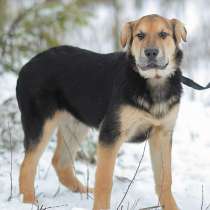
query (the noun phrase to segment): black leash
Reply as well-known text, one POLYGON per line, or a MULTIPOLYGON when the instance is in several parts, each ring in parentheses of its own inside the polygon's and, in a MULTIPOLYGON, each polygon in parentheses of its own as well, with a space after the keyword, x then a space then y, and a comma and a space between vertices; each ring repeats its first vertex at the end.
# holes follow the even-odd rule
POLYGON ((188 78, 182 75, 182 76, 181 80, 182 78, 182 83, 185 84, 185 85, 197 90, 202 90, 209 89, 210 87, 210 81, 207 85, 207 86, 204 87, 198 84, 191 79, 188 78))

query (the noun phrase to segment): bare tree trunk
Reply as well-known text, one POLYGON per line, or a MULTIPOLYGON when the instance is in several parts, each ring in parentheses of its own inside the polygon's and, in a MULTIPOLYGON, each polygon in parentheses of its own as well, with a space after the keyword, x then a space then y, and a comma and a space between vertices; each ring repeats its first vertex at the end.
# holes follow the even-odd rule
POLYGON ((115 50, 119 50, 120 48, 119 42, 120 30, 120 12, 121 8, 120 1, 118 0, 112 0, 112 2, 114 10, 114 18, 113 33, 114 38, 113 41, 114 41, 113 45, 115 50))

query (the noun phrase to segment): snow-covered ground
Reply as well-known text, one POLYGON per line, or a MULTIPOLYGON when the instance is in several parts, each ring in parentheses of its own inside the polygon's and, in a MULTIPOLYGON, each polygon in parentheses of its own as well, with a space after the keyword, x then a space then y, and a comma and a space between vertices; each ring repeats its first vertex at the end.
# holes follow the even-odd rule
MULTIPOLYGON (((209 133, 210 117, 210 106, 204 106, 201 102, 195 101, 193 102, 188 100, 187 97, 183 97, 177 125, 174 133, 173 150, 173 191, 181 210, 200 210, 203 201, 203 209, 206 209, 210 202, 210 137, 209 133), (202 187, 203 189, 203 199, 202 198, 202 187)), ((88 198, 86 194, 83 195, 71 192, 67 189, 60 185, 53 169, 50 163, 53 151, 55 147, 55 143, 51 142, 47 150, 43 156, 40 162, 36 179, 36 191, 40 204, 44 204, 45 207, 54 207, 50 209, 67 210, 81 208, 90 210, 93 202, 91 194, 88 198)), ((8 201, 10 194, 10 166, 10 153, 0 150, 0 210, 24 210, 37 209, 37 207, 20 203, 21 199, 18 193, 18 181, 19 167, 23 157, 23 148, 18 151, 14 152, 12 156, 12 179, 13 183, 12 192, 12 199, 8 201)), ((137 210, 141 208, 156 205, 158 203, 157 198, 154 192, 154 186, 149 154, 148 145, 138 174, 135 181, 132 185, 123 204, 123 209, 133 209, 137 210)), ((145 143, 142 144, 127 144, 123 146, 118 159, 115 172, 114 183, 112 197, 112 209, 116 209, 127 188, 128 185, 133 176, 142 154, 145 143)), ((87 177, 87 168, 89 168, 90 180, 90 185, 94 185, 94 178, 95 166, 77 161, 76 166, 77 173, 82 182, 86 183, 87 177)), ((4 99, 14 94, 14 87, 8 87, 8 93, 5 92, 4 99)), ((15 77, 11 76, 4 77, 5 82, 7 79, 15 81, 15 77)))

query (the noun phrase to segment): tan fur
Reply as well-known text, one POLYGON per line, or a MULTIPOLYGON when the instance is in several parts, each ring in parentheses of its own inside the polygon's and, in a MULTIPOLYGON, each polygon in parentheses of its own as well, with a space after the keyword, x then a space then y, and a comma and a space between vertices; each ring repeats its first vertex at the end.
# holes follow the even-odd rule
POLYGON ((187 33, 186 28, 185 28, 183 23, 180 21, 176 19, 171 19, 170 21, 175 29, 175 35, 178 43, 182 42, 180 41, 182 40, 186 42, 187 41, 186 39, 187 33))
POLYGON ((131 24, 133 24, 129 22, 127 23, 123 26, 122 32, 121 30, 120 42, 122 47, 124 48, 126 45, 126 44, 130 42, 132 34, 131 27, 132 27, 131 24))
POLYGON ((44 126, 43 129, 43 133, 39 141, 40 142, 36 148, 32 149, 26 153, 23 161, 21 165, 19 181, 20 187, 19 185, 20 191, 20 193, 23 194, 23 202, 28 203, 36 203, 34 184, 37 166, 39 160, 44 150, 48 143, 49 139, 51 136, 60 118, 60 114, 56 113, 52 119, 46 121, 44 126))
POLYGON ((117 156, 117 154, 122 143, 122 139, 118 139, 115 144, 109 147, 99 144, 97 150, 97 166, 95 183, 94 200, 94 205, 93 209, 96 210, 101 210, 110 209, 110 204, 112 185, 112 180, 115 163, 117 156))
POLYGON ((126 105, 121 107, 120 111, 120 128, 121 132, 119 137, 116 140, 116 144, 110 146, 99 145, 98 147, 97 158, 98 156, 97 165, 96 178, 95 193, 94 210, 106 209, 110 209, 110 200, 112 185, 112 180, 114 167, 118 151, 122 143, 128 140, 138 132, 144 131, 152 126, 159 126, 162 121, 155 118, 150 114, 144 111, 140 111, 139 109, 126 105))
POLYGON ((168 110, 167 115, 166 115, 159 119, 154 116, 156 115, 153 115, 147 112, 131 106, 127 105, 123 106, 122 106, 120 111, 121 125, 121 130, 123 131, 127 131, 129 127, 133 126, 135 123, 140 125, 148 124, 152 126, 158 126, 163 125, 168 126, 166 125, 168 122, 171 127, 171 123, 170 122, 175 120, 177 115, 178 107, 176 104, 172 109, 168 110))
POLYGON ((173 56, 172 55, 175 49, 175 46, 173 38, 173 31, 172 25, 169 24, 169 22, 161 17, 154 17, 154 21, 151 21, 151 17, 146 16, 138 21, 134 26, 133 32, 132 37, 133 35, 133 43, 131 48, 132 52, 135 57, 138 57, 140 52, 141 55, 144 54, 144 49, 148 47, 155 47, 161 49, 159 57, 160 56, 164 55, 164 54, 173 56), (141 31, 142 31, 147 34, 144 40, 140 41, 136 35, 141 31), (164 40, 159 37, 159 33, 162 31, 169 33, 169 36, 165 39, 164 40))
MULTIPOLYGON (((57 138, 57 145, 56 149, 52 162, 57 174, 59 178, 59 181, 65 186, 71 190, 75 192, 78 192, 83 193, 92 191, 92 189, 87 189, 77 178, 74 169, 73 163, 76 153, 77 150, 71 152, 65 147, 68 147, 68 143, 65 144, 65 141, 63 136, 60 129, 59 131, 58 129, 57 138)), ((70 146, 69 149, 72 149, 70 146)), ((68 141, 69 143, 69 138, 68 141)))
POLYGON ((152 115, 146 112, 130 106, 122 106, 120 110, 120 127, 121 135, 127 138, 124 140, 128 140, 133 136, 150 128, 153 124, 158 125, 159 125, 159 121, 155 119, 152 115))
MULTIPOLYGON (((77 178, 73 169, 73 164, 76 154, 76 153, 79 148, 81 143, 88 131, 88 127, 81 123, 72 116, 66 112, 57 112, 51 119, 46 121, 43 129, 43 133, 39 141, 40 142, 37 146, 26 153, 22 164, 21 165, 19 181, 20 185, 20 193, 23 194, 23 202, 28 203, 37 203, 35 195, 34 184, 36 172, 37 165, 39 160, 47 145, 52 134, 56 127, 59 127, 57 136, 58 138, 58 142, 52 162, 61 183, 67 187, 74 191, 81 192, 86 192, 87 188, 81 184, 77 178)), ((87 191, 91 192, 92 188, 87 191)))
POLYGON ((135 100, 136 102, 139 106, 144 108, 149 109, 150 107, 149 103, 145 100, 144 99, 144 98, 139 96, 136 98, 134 98, 134 102, 135 100))
POLYGON ((140 111, 139 109, 126 105, 121 107, 120 112, 120 127, 121 133, 118 139, 116 139, 116 144, 107 147, 99 144, 98 149, 97 156, 98 158, 97 163, 96 180, 95 191, 94 210, 109 209, 110 207, 110 201, 112 185, 112 180, 114 167, 118 151, 119 151, 121 144, 139 132, 143 131, 148 128, 153 127, 152 136, 150 142, 152 161, 153 159, 153 170, 154 170, 157 193, 160 197, 160 202, 168 207, 164 210, 177 210, 172 194, 168 191, 163 191, 163 193, 160 193, 160 184, 163 189, 170 188, 171 179, 170 156, 170 139, 167 135, 171 133, 174 126, 177 115, 178 109, 178 105, 173 107, 163 118, 157 119, 152 115, 144 111, 140 111), (161 162, 160 156, 166 162, 161 162), (164 180, 161 179, 162 175, 164 175, 164 180), (166 144, 166 147, 163 145, 166 144), (163 153, 163 155, 159 155, 163 153))
POLYGON ((79 121, 74 117, 70 114, 66 112, 62 112, 62 119, 59 124, 59 128, 58 131, 60 131, 62 138, 63 139, 62 144, 60 150, 62 151, 60 152, 62 155, 60 161, 60 165, 66 166, 67 165, 73 165, 76 154, 82 143, 87 135, 89 128, 84 124, 79 121))
POLYGON ((153 169, 157 195, 158 195, 161 206, 165 206, 164 207, 165 210, 178 210, 177 206, 172 194, 171 189, 172 182, 171 169, 171 138, 172 132, 170 129, 166 129, 163 127, 158 127, 153 130, 151 137, 149 141, 151 157, 152 165, 153 169))
MULTIPOLYGON (((127 23, 124 27, 121 36, 123 37, 121 37, 125 42, 125 40, 129 41, 128 37, 132 37, 133 38, 133 42, 131 47, 133 55, 137 56, 142 53, 143 53, 143 50, 147 47, 155 47, 163 49, 163 53, 169 55, 169 51, 173 52, 175 47, 173 39, 173 23, 170 22, 170 20, 162 18, 162 17, 154 15, 155 16, 146 16, 138 20, 127 23), (162 32, 160 31, 164 31, 168 33, 169 33, 169 37, 163 40, 159 37, 158 33, 162 32), (144 40, 140 41, 136 35, 141 31, 147 34, 144 40)), ((121 46, 125 46, 125 43, 124 45, 121 46)))
MULTIPOLYGON (((121 43, 122 47, 128 46, 128 51, 134 56, 137 66, 139 73, 145 78, 166 78, 174 73, 176 68, 176 64, 174 60, 174 55, 176 48, 179 44, 181 40, 186 41, 187 32, 183 24, 180 20, 174 19, 170 20, 157 15, 149 15, 141 18, 137 20, 126 23, 123 28, 121 34, 121 43), (145 50, 149 48, 154 48, 160 50, 157 56, 157 60, 163 64, 161 65, 167 65, 164 72, 163 70, 154 68, 149 71, 144 71, 139 63, 140 57, 142 61, 142 59, 146 59, 145 50), (164 39, 160 37, 160 32, 165 32, 169 35, 164 39), (145 33, 145 38, 141 40, 137 35, 141 32, 145 33), (176 42, 174 39, 174 34, 176 38, 176 42)), ((158 82, 165 82, 163 80, 158 79, 158 82)))
POLYGON ((181 41, 181 40, 186 41, 186 37, 187 33, 183 23, 180 21, 176 19, 172 19, 170 20, 157 15, 148 15, 134 21, 131 21, 125 24, 121 32, 121 43, 122 47, 125 47, 127 42, 129 42, 131 38, 133 38, 132 49, 131 47, 133 55, 137 55, 139 52, 139 48, 141 54, 143 50, 146 47, 153 47, 162 48, 164 53, 168 55, 170 54, 170 50, 172 53, 174 50, 173 31, 173 27, 175 27, 175 33, 178 43, 182 42, 181 41), (146 38, 142 41, 140 41, 136 35, 141 31, 147 34, 146 38), (167 38, 163 40, 157 35, 162 31, 166 32, 169 34, 168 38, 167 38))
POLYGON ((170 110, 170 107, 176 100, 177 102, 177 98, 175 97, 171 97, 169 100, 163 103, 164 102, 154 104, 151 108, 150 111, 151 112, 153 116, 162 116, 167 115, 170 110))

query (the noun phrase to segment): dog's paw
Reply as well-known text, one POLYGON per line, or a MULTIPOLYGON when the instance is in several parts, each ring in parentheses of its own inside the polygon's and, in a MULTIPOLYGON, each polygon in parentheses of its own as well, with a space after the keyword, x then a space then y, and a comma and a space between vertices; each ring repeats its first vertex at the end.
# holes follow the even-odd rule
POLYGON ((94 192, 94 188, 88 187, 84 185, 76 178, 75 179, 75 180, 68 185, 68 189, 69 187, 71 191, 81 193, 92 193, 94 192))
POLYGON ((22 193, 20 195, 20 199, 22 203, 28 203, 36 205, 38 204, 38 199, 37 201, 36 197, 34 193, 24 193, 26 194, 22 193))

